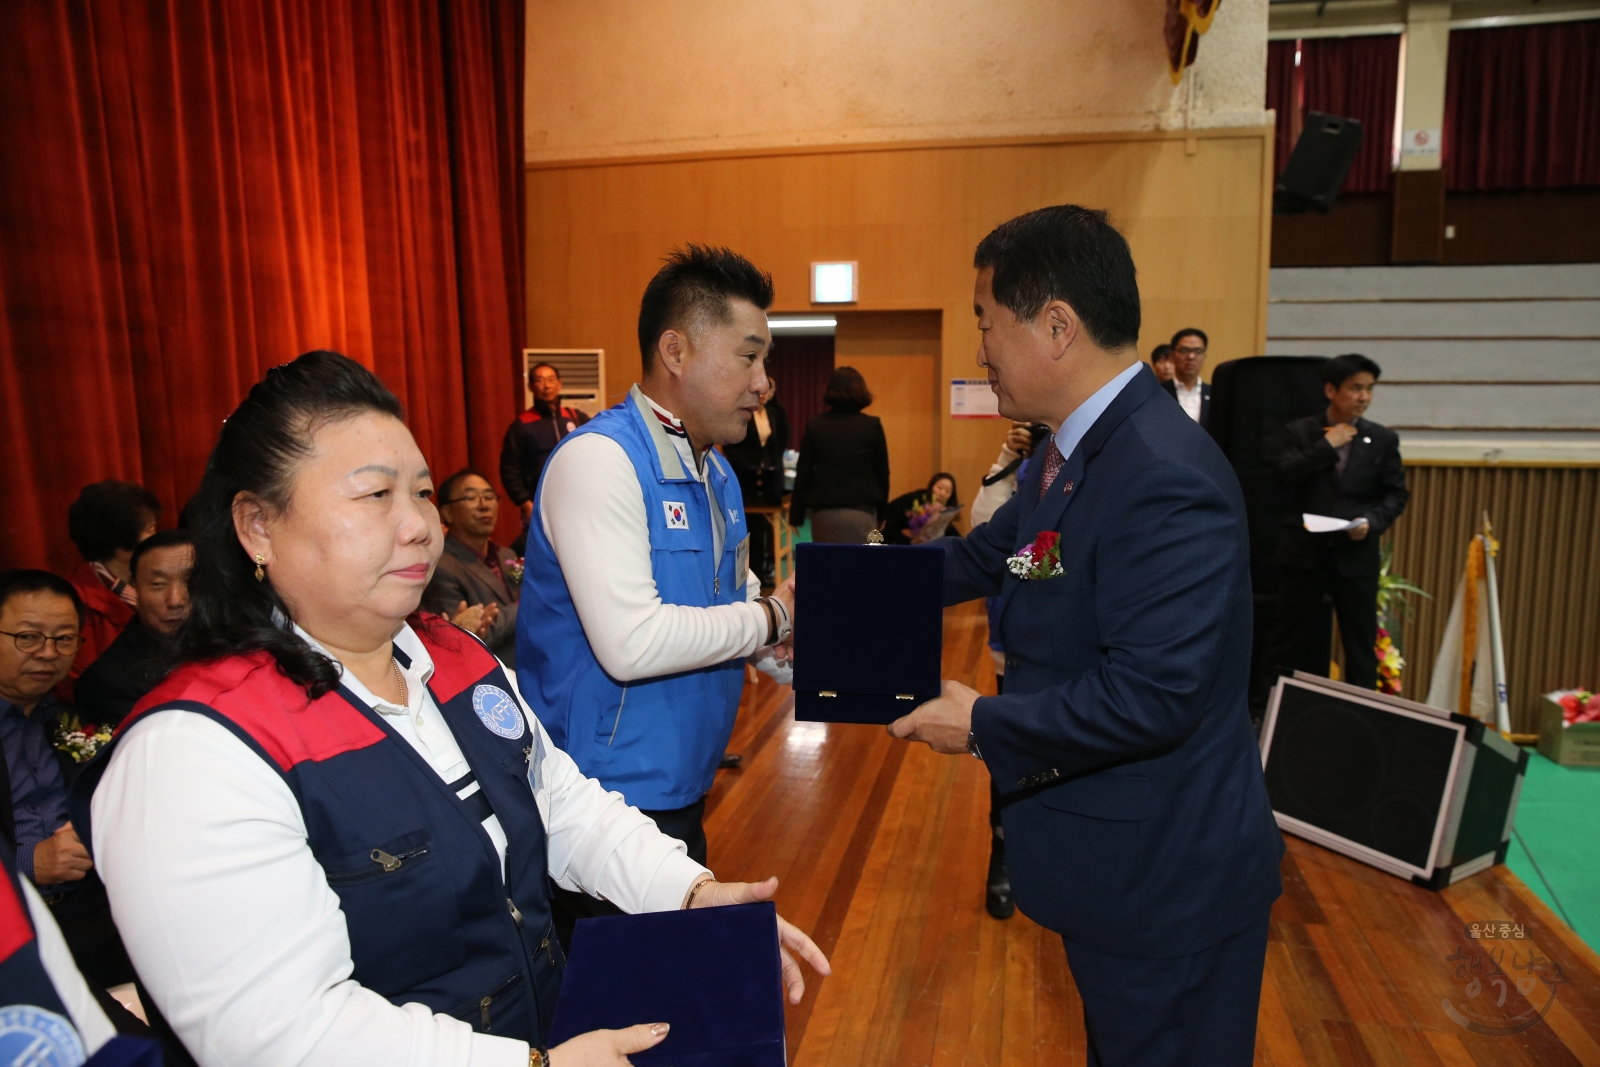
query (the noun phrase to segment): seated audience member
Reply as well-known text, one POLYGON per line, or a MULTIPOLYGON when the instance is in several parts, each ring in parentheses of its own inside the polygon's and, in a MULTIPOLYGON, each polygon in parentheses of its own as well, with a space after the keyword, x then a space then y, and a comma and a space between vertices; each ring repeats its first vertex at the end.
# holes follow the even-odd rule
POLYGON ((845 366, 833 370, 823 397, 828 410, 808 420, 799 454, 794 488, 790 503, 791 525, 798 528, 811 513, 813 542, 862 544, 882 520, 888 498, 889 462, 886 438, 879 418, 863 413, 874 398, 858 370, 845 366))
MULTIPOLYGON (((141 704, 75 786, 74 804, 92 811, 86 840, 114 901, 157 1034, 172 1033, 204 1067, 619 1065, 665 1038, 669 1021, 639 1017, 629 1029, 591 1031, 545 1051, 564 970, 549 918, 554 885, 600 893, 632 913, 770 900, 778 883, 722 883, 620 796, 583 775, 525 707, 514 675, 462 631, 432 616, 410 624, 443 546, 428 465, 401 417, 400 403, 366 367, 332 352, 312 352, 257 382, 222 427, 195 504, 191 619, 178 632, 178 666, 141 704)), ((827 974, 826 960, 807 936, 779 919, 784 986, 794 1004, 805 984, 792 950, 827 974)))
POLYGON ((562 437, 588 422, 588 415, 578 409, 561 406, 560 401, 562 384, 558 369, 549 364, 540 362, 528 371, 528 385, 534 396, 534 406, 521 414, 508 428, 503 440, 500 465, 501 481, 510 499, 520 510, 524 525, 529 520, 545 464, 562 437))
POLYGON ((1172 364, 1172 377, 1161 383, 1163 388, 1176 398, 1187 414, 1204 428, 1208 427, 1212 387, 1199 379, 1208 347, 1207 334, 1196 328, 1185 328, 1174 335, 1171 342, 1172 364))
POLYGON ((113 925, 105 891, 92 869, 93 865, 68 816, 68 787, 63 765, 74 766, 76 756, 58 749, 57 729, 69 723, 72 710, 58 703, 53 691, 68 672, 80 642, 83 607, 72 585, 58 576, 41 570, 12 570, 0 574, 0 741, 9 778, 15 832, 17 872, 34 882, 51 909, 81 971, 104 988, 132 981, 133 975, 113 925))
POLYGON ((1158 381, 1164 384, 1173 380, 1174 376, 1172 345, 1167 343, 1157 345, 1152 351, 1150 358, 1150 366, 1158 381))
POLYGON ((132 583, 138 595, 135 618, 78 679, 73 700, 83 719, 114 728, 159 681, 164 669, 161 660, 170 640, 189 613, 188 583, 194 560, 193 538, 187 530, 178 529, 157 533, 136 546, 129 560, 132 583))
POLYGON ((1283 450, 1276 462, 1277 478, 1295 494, 1276 553, 1278 608, 1268 662, 1280 675, 1299 670, 1327 676, 1329 664, 1325 594, 1330 597, 1338 620, 1345 660, 1344 681, 1367 690, 1377 686, 1376 601, 1381 564, 1380 537, 1402 513, 1409 499, 1396 432, 1363 418, 1382 370, 1374 361, 1357 353, 1331 358, 1323 367, 1328 410, 1287 424, 1283 450), (1304 512, 1360 522, 1348 531, 1314 534, 1303 527, 1304 512))
POLYGON ((75 681, 132 619, 137 596, 128 566, 133 550, 141 541, 154 534, 162 505, 152 492, 134 483, 109 480, 86 485, 68 510, 68 534, 85 560, 68 576, 84 606, 84 621, 77 655, 60 694, 68 700, 75 681))
POLYGON ((441 520, 449 525, 442 555, 422 599, 425 610, 452 617, 454 622, 478 634, 505 665, 514 667, 517 608, 521 582, 521 564, 512 551, 489 540, 498 520, 498 497, 485 476, 474 470, 466 468, 446 478, 436 491, 441 520))
MULTIPOLYGON (((960 508, 953 475, 941 472, 934 475, 926 488, 901 495, 887 504, 884 531, 885 543, 906 545, 915 543, 924 526, 947 508, 960 508)), ((945 535, 960 536, 960 532, 953 521, 947 527, 945 535)))

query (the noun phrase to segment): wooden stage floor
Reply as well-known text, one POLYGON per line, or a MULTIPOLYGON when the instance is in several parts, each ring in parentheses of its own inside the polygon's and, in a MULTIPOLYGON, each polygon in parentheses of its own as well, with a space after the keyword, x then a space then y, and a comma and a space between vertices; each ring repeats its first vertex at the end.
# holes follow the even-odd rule
MULTIPOLYGON (((747 689, 730 749, 744 755, 742 768, 721 772, 708 802, 709 860, 723 878, 781 877, 778 905, 786 917, 811 932, 833 962, 834 978, 809 977, 806 999, 788 1010, 789 1061, 797 1067, 978 1064, 1008 1067, 1085 1063, 1081 1008, 1059 939, 1019 914, 1004 923, 988 917, 981 903, 988 856, 987 777, 979 763, 892 741, 879 727, 795 723, 787 694, 764 677, 747 689)), ((1285 893, 1274 909, 1260 1017, 1258 1065, 1600 1065, 1600 960, 1503 865, 1435 894, 1291 837, 1283 867, 1285 893), (1470 941, 1463 924, 1491 919, 1522 923, 1525 940, 1470 941), (1475 1011, 1497 1028, 1524 1012, 1533 1024, 1515 1034, 1477 1033, 1452 1020, 1445 1001, 1458 1013, 1475 1011), (1474 999, 1467 996, 1475 955, 1497 948, 1511 983, 1484 970, 1474 999), (1514 969, 1535 952, 1544 960, 1529 972, 1514 969), (1515 979, 1532 990, 1522 999, 1515 979)), ((966 605, 946 613, 946 675, 994 693, 982 605, 966 605)))

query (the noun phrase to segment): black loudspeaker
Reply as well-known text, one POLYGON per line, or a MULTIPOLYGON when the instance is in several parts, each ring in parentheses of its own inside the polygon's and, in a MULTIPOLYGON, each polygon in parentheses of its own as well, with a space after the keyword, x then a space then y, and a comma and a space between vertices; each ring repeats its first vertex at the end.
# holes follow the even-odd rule
MULTIPOLYGON (((1253 718, 1261 718, 1273 677, 1264 659, 1277 618, 1274 557, 1287 520, 1295 514, 1293 493, 1279 482, 1273 468, 1282 449, 1284 426, 1295 419, 1325 411, 1327 405, 1321 374, 1326 356, 1260 356, 1220 363, 1213 374, 1209 430, 1236 472, 1245 499, 1250 545, 1254 611, 1250 704, 1253 718)), ((1327 632, 1320 636, 1320 648, 1331 645, 1331 609, 1325 621, 1327 632)))
POLYGON ((1279 679, 1270 701, 1260 740, 1267 787, 1277 822, 1283 830, 1423 886, 1437 890, 1505 860, 1529 755, 1475 719, 1307 674, 1279 679))
POLYGON ((1274 212, 1278 214, 1299 214, 1309 209, 1324 214, 1328 213, 1362 144, 1363 132, 1361 123, 1357 120, 1311 111, 1306 114, 1304 127, 1275 189, 1274 212))

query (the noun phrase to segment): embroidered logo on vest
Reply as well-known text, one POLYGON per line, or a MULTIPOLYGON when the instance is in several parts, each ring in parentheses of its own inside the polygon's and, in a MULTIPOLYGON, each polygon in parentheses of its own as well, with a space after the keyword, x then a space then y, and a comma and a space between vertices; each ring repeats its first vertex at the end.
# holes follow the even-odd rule
POLYGON ((473 709, 485 726, 497 736, 510 740, 516 740, 524 735, 526 728, 522 715, 511 695, 498 687, 490 685, 478 685, 474 690, 472 700, 473 709))
POLYGON ((29 1005, 13 1005, 0 1009, 0 1063, 24 1063, 41 1067, 81 1067, 86 1061, 85 1051, 78 1034, 66 1019, 54 1013, 29 1005))
POLYGON ((667 528, 686 530, 690 529, 685 504, 681 502, 663 501, 667 528))

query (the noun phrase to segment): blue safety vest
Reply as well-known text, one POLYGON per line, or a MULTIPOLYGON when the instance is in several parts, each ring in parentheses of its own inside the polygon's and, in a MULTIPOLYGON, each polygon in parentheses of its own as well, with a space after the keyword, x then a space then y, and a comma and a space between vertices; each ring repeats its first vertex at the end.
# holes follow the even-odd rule
POLYGON ((205 714, 231 731, 281 775, 300 804, 311 849, 339 900, 348 928, 355 981, 399 1005, 413 1002, 469 1022, 475 1030, 541 1044, 549 1031, 564 964, 550 922, 545 831, 528 771, 540 742, 518 709, 502 667, 481 643, 443 620, 431 616, 413 625, 435 665, 427 686, 482 790, 463 800, 456 795, 468 782, 445 783, 415 748, 344 686, 313 702, 261 652, 180 667, 135 707, 101 756, 86 768, 74 788, 74 824, 92 853, 89 799, 121 735, 144 715, 175 709, 205 714), (492 811, 509 839, 504 876, 498 850, 481 823, 492 811))
MULTIPOLYGON (((659 677, 622 682, 609 676, 594 656, 541 520, 545 492, 541 483, 527 539, 523 592, 517 619, 517 672, 522 694, 553 739, 583 771, 643 810, 667 810, 694 804, 709 789, 733 727, 742 689, 744 664, 742 659, 659 677)), ((683 465, 673 440, 637 386, 625 402, 602 413, 563 439, 555 454, 584 434, 601 434, 619 443, 632 462, 644 500, 654 580, 662 602, 701 608, 745 600, 749 543, 739 486, 722 456, 713 450, 707 454, 708 478, 725 527, 723 553, 715 560, 713 518, 705 487, 683 465)))

